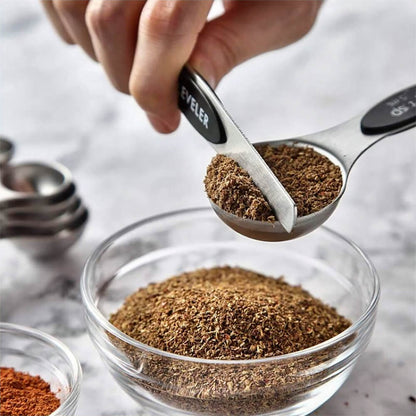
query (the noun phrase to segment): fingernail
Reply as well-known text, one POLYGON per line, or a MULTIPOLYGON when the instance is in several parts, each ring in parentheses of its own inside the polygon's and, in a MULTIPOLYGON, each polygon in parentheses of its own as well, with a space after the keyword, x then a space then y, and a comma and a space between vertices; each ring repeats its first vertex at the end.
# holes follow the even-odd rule
POLYGON ((205 80, 210 86, 213 89, 215 89, 217 85, 217 83, 215 77, 209 72, 205 70, 200 70, 196 68, 194 68, 205 80))
POLYGON ((179 119, 177 119, 181 116, 170 119, 164 119, 159 116, 152 114, 147 113, 147 116, 149 120, 152 125, 159 133, 166 134, 173 132, 177 128, 179 123, 179 119))
POLYGON ((207 62, 203 59, 199 59, 195 57, 195 58, 191 60, 191 64, 194 69, 204 78, 211 87, 211 88, 215 89, 218 83, 215 76, 214 75, 212 69, 212 64, 211 64, 207 62))
POLYGON ((205 76, 207 77, 205 78, 208 83, 211 87, 213 89, 215 89, 217 85, 217 82, 214 76, 209 74, 205 76))

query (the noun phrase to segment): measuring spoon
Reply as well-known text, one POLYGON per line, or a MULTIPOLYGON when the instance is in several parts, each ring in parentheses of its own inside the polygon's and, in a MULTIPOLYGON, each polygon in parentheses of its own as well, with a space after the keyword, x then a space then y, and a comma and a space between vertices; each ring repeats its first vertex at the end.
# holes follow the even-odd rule
POLYGON ((210 200, 211 205, 218 216, 229 226, 239 233, 252 238, 265 241, 281 241, 293 239, 311 232, 325 222, 335 210, 346 188, 349 173, 356 160, 368 149, 380 140, 416 126, 416 86, 411 86, 388 97, 367 111, 344 123, 320 132, 289 139, 262 142, 258 144, 266 144, 276 147, 283 144, 303 147, 307 146, 324 155, 341 169, 343 180, 343 185, 338 197, 320 211, 298 218, 291 232, 287 233, 279 222, 270 223, 241 218, 223 210, 210 200))
MULTIPOLYGON (((4 223, 9 227, 22 227, 35 228, 41 226, 44 228, 52 228, 64 224, 69 220, 70 220, 78 214, 78 212, 84 208, 80 198, 77 198, 74 204, 65 211, 58 216, 55 216, 51 218, 39 215, 25 216, 26 217, 18 216, 9 216, 5 218, 4 223)), ((0 225, 3 219, 0 216, 0 225)))
POLYGON ((72 176, 68 169, 61 165, 56 163, 48 165, 40 163, 24 163, 15 165, 6 165, 0 174, 0 209, 14 207, 41 206, 54 204, 63 201, 73 193, 73 189, 72 176))
POLYGON ((21 251, 36 258, 47 257, 52 257, 65 251, 79 239, 85 230, 88 218, 88 211, 84 210, 82 215, 78 216, 68 223, 66 227, 60 229, 55 232, 46 233, 42 232, 36 232, 32 229, 20 228, 16 230, 9 230, 9 234, 6 237, 21 251))
POLYGON ((75 185, 74 185, 72 194, 67 197, 64 201, 50 205, 44 206, 8 208, 2 209, 0 212, 0 222, 2 219, 9 220, 24 220, 28 219, 33 220, 50 220, 58 217, 68 211, 73 209, 79 202, 79 197, 75 191, 76 189, 75 185))
POLYGON ((66 214, 58 219, 45 222, 34 222, 14 221, 9 222, 0 228, 0 239, 4 238, 8 238, 28 236, 49 236, 54 235, 65 229, 73 228, 73 224, 78 224, 81 219, 86 219, 88 216, 88 209, 81 204, 74 212, 66 214))

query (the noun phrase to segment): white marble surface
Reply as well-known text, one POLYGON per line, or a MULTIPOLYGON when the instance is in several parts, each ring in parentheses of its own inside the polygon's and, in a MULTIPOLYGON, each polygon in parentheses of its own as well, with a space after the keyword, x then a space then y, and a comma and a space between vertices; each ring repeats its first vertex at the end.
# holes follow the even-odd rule
MULTIPOLYGON (((30 260, 6 241, 0 241, 1 320, 37 327, 63 340, 81 360, 84 373, 78 416, 133 416, 138 413, 135 404, 116 384, 104 368, 85 332, 79 293, 79 278, 85 258, 105 237, 137 219, 168 210, 207 204, 201 182, 212 152, 184 121, 176 134, 165 137, 154 132, 132 100, 115 92, 108 84, 100 68, 88 60, 77 48, 64 46, 53 34, 37 2, 26 0, 0 0, 0 132, 14 139, 18 147, 16 159, 59 160, 74 172, 80 192, 91 211, 91 220, 83 239, 62 258, 42 262, 30 260)), ((251 61, 232 72, 221 84, 218 92, 247 135, 254 139, 285 137, 319 130, 347 119, 386 95, 414 82, 416 77, 416 2, 412 0, 328 0, 313 31, 297 44, 251 61)), ((376 328, 371 343, 347 382, 316 414, 320 416, 363 415, 407 416, 415 414, 416 409, 407 396, 416 395, 415 274, 416 235, 416 132, 409 131, 379 143, 359 161, 352 173, 346 194, 328 225, 350 237, 366 251, 376 266, 382 282, 382 294, 376 328)))

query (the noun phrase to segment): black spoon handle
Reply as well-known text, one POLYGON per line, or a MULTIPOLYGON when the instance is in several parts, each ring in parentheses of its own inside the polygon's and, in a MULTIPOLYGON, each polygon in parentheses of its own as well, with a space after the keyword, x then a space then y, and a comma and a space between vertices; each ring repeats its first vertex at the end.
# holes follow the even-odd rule
POLYGON ((181 72, 179 78, 179 91, 178 106, 182 112, 193 126, 205 139, 213 144, 221 144, 227 142, 224 126, 220 118, 217 108, 223 109, 222 103, 208 84, 202 77, 185 66, 181 72))
POLYGON ((392 95, 380 102, 367 112, 361 121, 361 132, 367 135, 380 134, 402 131, 412 127, 416 124, 416 84, 392 95))

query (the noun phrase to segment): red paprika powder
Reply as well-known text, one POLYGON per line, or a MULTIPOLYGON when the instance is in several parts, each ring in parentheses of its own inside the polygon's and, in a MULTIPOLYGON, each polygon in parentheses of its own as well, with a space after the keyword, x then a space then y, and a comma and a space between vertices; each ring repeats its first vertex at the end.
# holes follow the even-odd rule
POLYGON ((40 377, 17 371, 14 368, 0 367, 0 416, 47 416, 54 412, 60 405, 60 401, 51 390, 50 385, 40 377))

